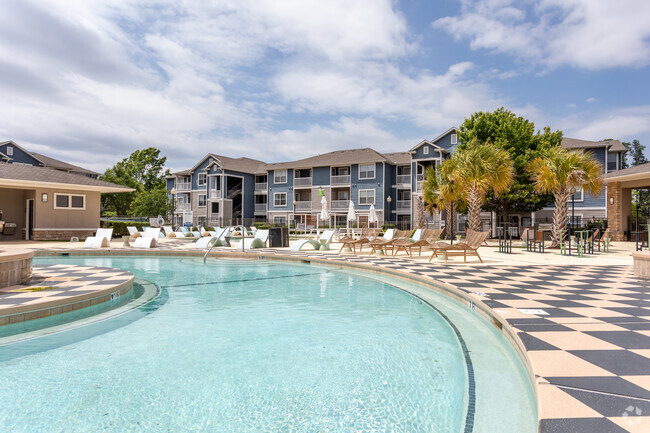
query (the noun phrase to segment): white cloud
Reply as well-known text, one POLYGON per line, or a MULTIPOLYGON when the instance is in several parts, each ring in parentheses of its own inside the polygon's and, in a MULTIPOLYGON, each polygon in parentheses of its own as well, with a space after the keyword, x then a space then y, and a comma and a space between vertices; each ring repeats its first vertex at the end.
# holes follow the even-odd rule
POLYGON ((574 120, 570 123, 579 123, 581 126, 569 125, 566 126, 566 136, 583 138, 589 140, 601 140, 607 138, 621 139, 626 141, 646 135, 650 134, 650 105, 647 105, 613 110, 586 121, 574 120))
POLYGON ((588 103, 593 103, 597 101, 597 98, 593 97, 590 97, 585 100, 588 103))
POLYGON ((510 0, 462 0, 461 14, 457 16, 440 18, 433 23, 434 28, 442 29, 458 39, 468 39, 473 49, 485 49, 493 52, 509 54, 527 62, 553 68, 565 65, 588 69, 597 69, 623 67, 641 67, 650 63, 650 27, 647 22, 650 15, 650 2, 643 0, 598 1, 590 0, 541 0, 535 3, 510 0))

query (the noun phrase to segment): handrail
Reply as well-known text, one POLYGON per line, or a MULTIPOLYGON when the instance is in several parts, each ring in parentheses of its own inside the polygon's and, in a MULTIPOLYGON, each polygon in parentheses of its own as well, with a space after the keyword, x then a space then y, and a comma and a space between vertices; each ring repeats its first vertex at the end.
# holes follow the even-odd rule
POLYGON ((212 242, 210 246, 206 252, 203 257, 204 264, 206 263, 207 257, 215 245, 226 232, 229 231, 230 227, 225 227, 227 228, 224 228, 221 234, 212 242))

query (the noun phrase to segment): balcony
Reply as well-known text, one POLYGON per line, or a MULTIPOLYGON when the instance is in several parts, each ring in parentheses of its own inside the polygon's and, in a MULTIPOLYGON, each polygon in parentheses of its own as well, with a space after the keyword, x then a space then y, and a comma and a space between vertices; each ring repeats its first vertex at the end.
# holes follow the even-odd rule
POLYGON ((310 201, 297 201, 294 209, 296 212, 300 212, 311 211, 312 207, 312 202, 310 201))
POLYGON ((175 211, 177 212, 190 211, 191 209, 191 204, 189 203, 177 203, 175 207, 175 211))
POLYGON ((334 176, 333 174, 330 179, 330 183, 332 186, 341 185, 349 185, 351 181, 351 176, 349 175, 338 175, 334 176))
POLYGON ((213 200, 219 199, 222 197, 221 194, 221 190, 215 189, 211 189, 210 192, 210 199, 213 200))
POLYGON ((294 178, 294 187, 311 187, 312 183, 312 177, 301 177, 297 178, 294 178))
POLYGON ((397 185, 411 185, 411 175, 397 175, 397 177, 396 181, 397 185))
POLYGON ((411 207, 411 200, 397 200, 396 203, 396 208, 398 211, 402 210, 406 210, 410 211, 411 207))
POLYGON ((349 200, 332 200, 331 205, 330 207, 332 211, 335 211, 348 210, 349 206, 349 200))
POLYGON ((175 188, 177 192, 184 192, 191 191, 191 183, 189 182, 177 182, 175 188))
POLYGON ((265 213, 267 210, 267 204, 265 203, 260 203, 262 204, 256 203, 255 206, 255 213, 265 213))
POLYGON ((268 188, 268 182, 265 182, 261 183, 255 183, 255 192, 266 192, 268 188))

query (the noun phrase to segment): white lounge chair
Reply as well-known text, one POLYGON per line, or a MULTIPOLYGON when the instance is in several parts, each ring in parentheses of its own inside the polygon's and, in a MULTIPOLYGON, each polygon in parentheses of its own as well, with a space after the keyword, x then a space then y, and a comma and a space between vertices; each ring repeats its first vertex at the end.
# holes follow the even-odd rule
POLYGON ((196 242, 192 242, 193 248, 198 249, 207 249, 213 244, 217 242, 217 238, 211 236, 200 237, 196 242))
POLYGON ((112 236, 113 230, 112 228, 105 228, 107 229, 98 228, 95 236, 89 237, 85 239, 84 244, 84 248, 96 248, 109 247, 112 236))
POLYGON ((160 228, 147 227, 144 232, 142 236, 137 238, 136 239, 133 246, 135 248, 150 248, 155 247, 159 244, 157 241, 160 235, 160 228))
POLYGON ((312 245, 315 250, 329 250, 330 242, 331 242, 336 231, 334 230, 324 230, 319 239, 320 240, 306 239, 301 239, 295 242, 290 246, 290 250, 294 251, 298 251, 305 245, 312 245))
POLYGON ((164 231, 165 236, 169 238, 170 237, 176 237, 172 227, 170 226, 163 226, 162 228, 164 231))
POLYGON ((142 236, 143 232, 139 232, 135 226, 127 226, 127 229, 131 238, 137 238, 142 236))
POLYGON ((269 230, 257 230, 254 238, 247 238, 243 239, 244 245, 244 249, 249 249, 262 248, 266 247, 266 244, 268 240, 269 234, 269 230))

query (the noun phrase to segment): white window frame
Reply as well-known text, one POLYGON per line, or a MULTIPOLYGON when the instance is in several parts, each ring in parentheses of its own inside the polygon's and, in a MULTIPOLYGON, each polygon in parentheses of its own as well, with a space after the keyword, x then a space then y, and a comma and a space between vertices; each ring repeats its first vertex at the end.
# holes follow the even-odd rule
MULTIPOLYGON (((582 187, 581 188, 577 190, 575 194, 580 194, 580 199, 577 199, 577 197, 574 201, 577 203, 581 203, 584 202, 584 191, 582 187)), ((573 202, 572 197, 571 195, 569 198, 569 206, 573 202)))
POLYGON ((451 144, 454 145, 458 143, 457 134, 451 134, 451 144))
POLYGON ((273 224, 277 224, 286 225, 287 223, 287 217, 283 215, 274 215, 273 218, 273 224))
MULTIPOLYGON (((359 164, 358 167, 358 179, 361 180, 375 179, 376 175, 376 167, 375 163, 371 163, 369 164, 359 164), (373 173, 372 177, 361 177, 361 172, 362 167, 370 167, 368 166, 372 166, 372 173, 373 173)), ((366 169, 366 173, 368 172, 366 169)))
POLYGON ((13 146, 7 146, 6 148, 7 156, 13 156, 14 154, 14 150, 13 146))
POLYGON ((273 203, 274 207, 286 207, 288 202, 287 199, 287 193, 285 192, 281 192, 277 193, 274 193, 274 198, 273 203), (284 196, 284 204, 277 204, 277 198, 281 196, 284 196))
POLYGON ((274 170, 274 183, 277 184, 286 184, 288 181, 288 171, 287 169, 284 169, 280 170, 274 170), (280 175, 278 174, 283 173, 283 175, 278 176, 280 175), (281 179, 284 178, 284 180, 281 179))
POLYGON ((86 210, 86 194, 60 193, 54 193, 54 202, 53 200, 54 209, 61 210, 86 210), (57 206, 57 196, 68 196, 68 207, 61 207, 57 206), (79 197, 83 197, 83 207, 72 207, 72 196, 79 197))
POLYGON ((207 194, 198 194, 197 199, 197 206, 202 208, 206 207, 207 203, 207 194), (201 197, 203 197, 203 205, 201 205, 201 197))
POLYGON ((359 205, 373 205, 375 204, 376 194, 376 190, 374 189, 359 189, 358 192, 358 201, 359 205), (372 193, 372 201, 371 203, 367 202, 368 197, 365 198, 365 202, 362 202, 361 197, 362 192, 367 192, 369 191, 373 192, 372 193))
POLYGON ((428 155, 429 153, 429 147, 428 145, 424 145, 423 148, 423 153, 424 155, 428 155))
POLYGON ((207 183, 207 173, 198 173, 197 185, 200 186, 205 186, 207 183))

